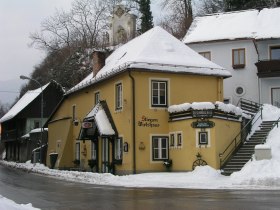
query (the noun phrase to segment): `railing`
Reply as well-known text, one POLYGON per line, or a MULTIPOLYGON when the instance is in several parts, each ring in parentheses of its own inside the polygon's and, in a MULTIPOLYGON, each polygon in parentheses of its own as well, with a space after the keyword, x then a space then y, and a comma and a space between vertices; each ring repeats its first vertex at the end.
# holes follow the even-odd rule
POLYGON ((258 113, 258 112, 250 119, 242 129, 230 143, 222 153, 219 153, 220 161, 220 168, 222 168, 230 156, 235 153, 240 146, 244 143, 248 135, 251 131, 251 127, 257 122, 259 118, 262 118, 262 106, 260 106, 259 111, 261 112, 260 116, 256 119, 255 118, 258 113), (256 121, 252 124, 251 124, 254 119, 256 121))
MULTIPOLYGON (((280 121, 280 116, 272 125, 272 126, 269 132, 274 129, 274 128, 276 125, 278 129, 278 125, 280 121)), ((264 143, 262 144, 266 143, 266 137, 262 143, 264 143)))

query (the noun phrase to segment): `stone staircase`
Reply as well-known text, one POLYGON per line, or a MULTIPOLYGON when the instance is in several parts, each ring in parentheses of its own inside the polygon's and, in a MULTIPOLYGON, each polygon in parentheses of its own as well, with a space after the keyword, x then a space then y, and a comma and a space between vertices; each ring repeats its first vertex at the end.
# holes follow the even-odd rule
POLYGON ((240 147, 232 156, 229 161, 228 160, 222 169, 222 174, 227 175, 229 175, 234 172, 241 170, 242 167, 251 159, 253 154, 254 154, 254 149, 257 144, 261 144, 265 142, 268 135, 272 128, 274 123, 274 121, 263 121, 259 127, 259 130, 256 130, 248 140, 243 143, 240 147))
POLYGON ((261 106, 260 104, 252 101, 241 98, 239 104, 240 102, 240 107, 244 113, 248 114, 249 115, 254 116, 259 110, 261 106))

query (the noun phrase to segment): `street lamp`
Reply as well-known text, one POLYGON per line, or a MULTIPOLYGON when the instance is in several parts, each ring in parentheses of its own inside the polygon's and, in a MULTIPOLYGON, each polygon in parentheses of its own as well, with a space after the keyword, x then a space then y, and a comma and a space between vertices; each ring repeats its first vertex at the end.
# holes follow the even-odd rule
POLYGON ((39 156, 40 160, 40 163, 42 163, 42 149, 43 133, 43 89, 41 83, 36 80, 26 76, 22 75, 21 74, 20 79, 25 80, 30 80, 35 82, 40 86, 41 90, 41 135, 40 150, 39 156))

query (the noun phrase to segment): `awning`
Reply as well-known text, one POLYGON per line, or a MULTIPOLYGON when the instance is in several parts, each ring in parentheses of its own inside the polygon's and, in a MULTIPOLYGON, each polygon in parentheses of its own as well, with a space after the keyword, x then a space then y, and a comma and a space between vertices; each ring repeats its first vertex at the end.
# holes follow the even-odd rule
POLYGON ((93 109, 87 114, 83 121, 80 133, 79 139, 91 139, 95 134, 96 136, 96 131, 98 131, 98 135, 101 136, 113 136, 117 135, 116 129, 110 113, 106 103, 106 101, 100 101, 99 103, 95 105, 93 109))

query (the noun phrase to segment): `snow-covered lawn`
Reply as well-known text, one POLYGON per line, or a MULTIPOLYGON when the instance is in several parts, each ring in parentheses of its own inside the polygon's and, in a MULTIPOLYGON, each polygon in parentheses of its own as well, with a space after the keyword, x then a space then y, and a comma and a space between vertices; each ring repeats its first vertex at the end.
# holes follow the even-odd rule
MULTIPOLYGON (((80 182, 91 184, 131 187, 150 187, 173 188, 185 188, 208 189, 275 189, 280 190, 280 123, 279 128, 275 127, 268 136, 266 145, 271 147, 272 153, 272 160, 263 160, 257 161, 253 159, 246 164, 241 171, 233 173, 231 176, 225 176, 221 175, 220 171, 207 166, 196 167, 195 171, 177 173, 173 172, 157 173, 147 173, 134 175, 118 176, 110 174, 102 174, 87 172, 67 171, 50 169, 40 164, 31 164, 30 162, 20 163, 1 161, 1 164, 25 170, 29 172, 37 173, 69 181, 80 182)), ((277 108, 270 105, 265 105, 263 111, 263 120, 277 120, 280 115, 280 109, 277 108)), ((0 196, 0 207, 3 199, 0 196)), ((260 125, 260 122, 255 123, 260 125)), ((256 126, 252 129, 257 129, 256 126)))

